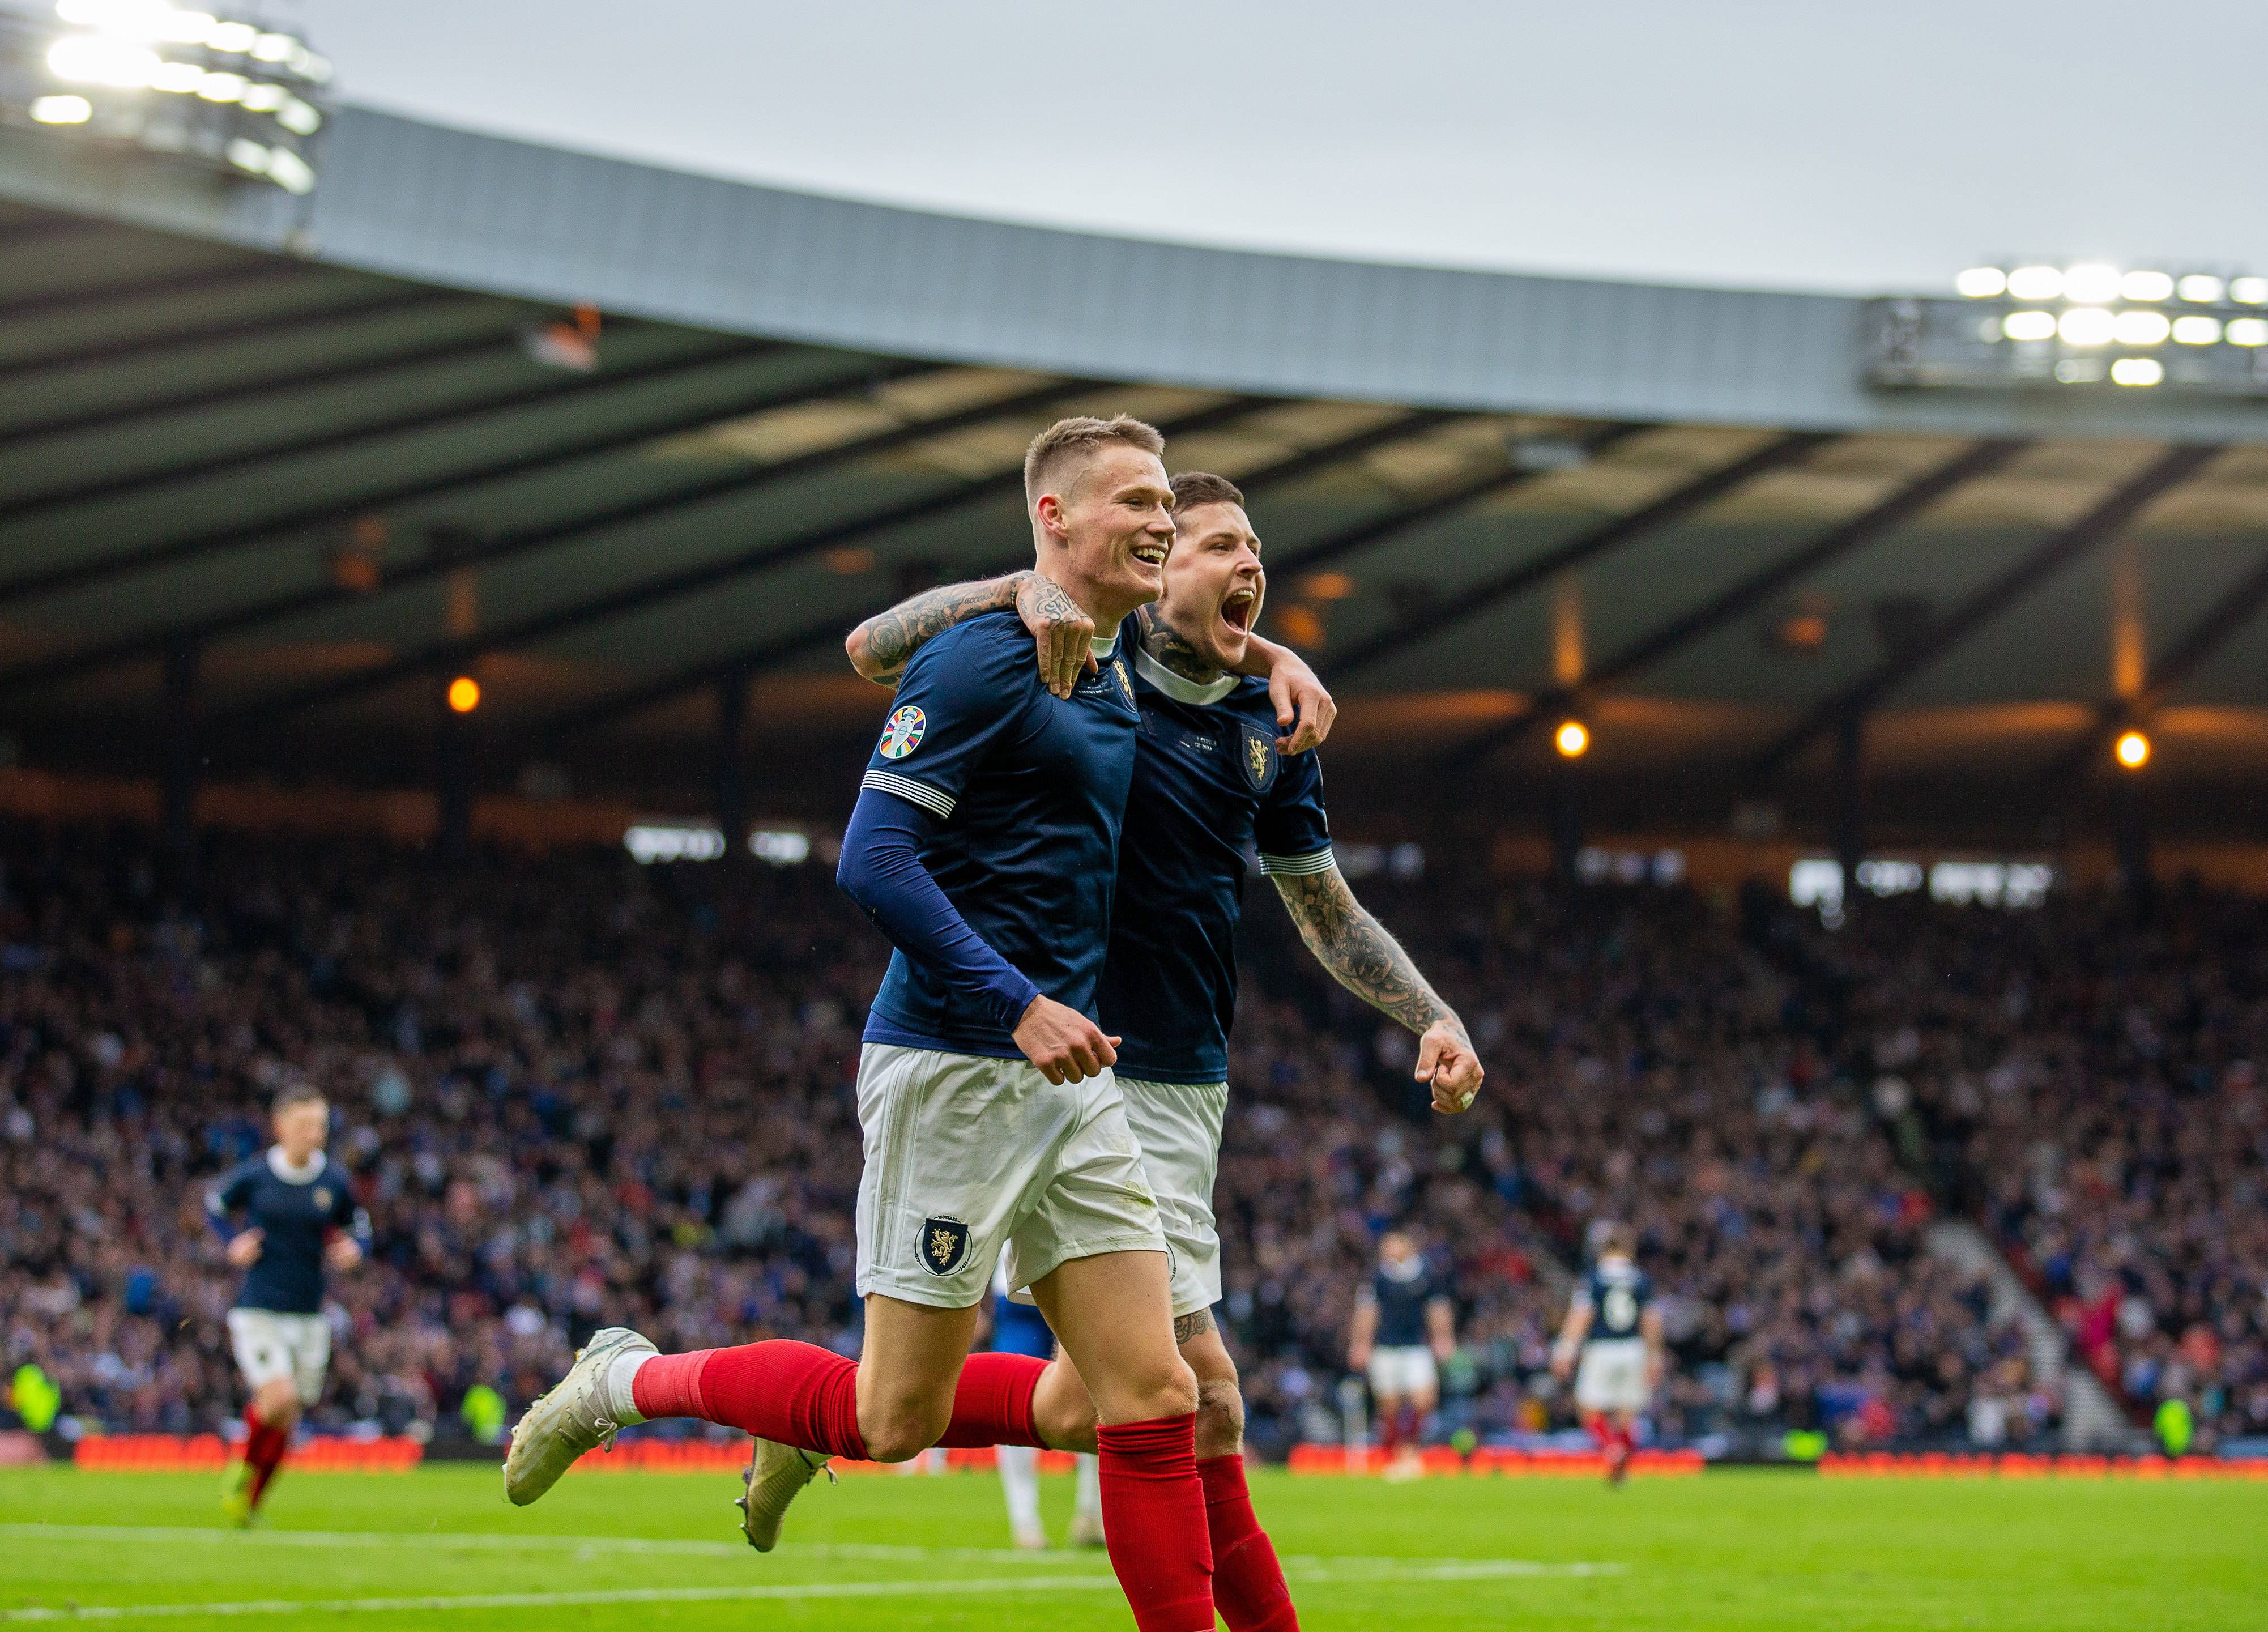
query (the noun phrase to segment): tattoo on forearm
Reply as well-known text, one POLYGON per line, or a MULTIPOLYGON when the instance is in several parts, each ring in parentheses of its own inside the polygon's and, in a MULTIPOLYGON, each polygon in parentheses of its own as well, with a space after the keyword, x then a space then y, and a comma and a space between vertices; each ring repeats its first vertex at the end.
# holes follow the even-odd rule
POLYGON ((1010 600, 1028 621, 1036 617, 1057 622, 1064 622, 1086 617, 1083 609, 1057 582, 1037 572, 1014 575, 1010 600), (1025 596, 1031 598, 1029 606, 1022 604, 1025 596))
POLYGON ((1275 883, 1310 951, 1343 986, 1413 1032, 1420 1033, 1445 1019, 1462 1035, 1462 1026, 1420 974, 1401 945, 1358 902, 1336 867, 1318 874, 1275 875, 1275 883))
POLYGON ((869 664, 875 667, 878 680, 893 680, 923 643, 957 624, 983 613, 1012 606, 1024 574, 1013 574, 1006 577, 942 586, 913 597, 863 623, 869 664))
POLYGON ((1161 665, 1178 675, 1202 685, 1219 678, 1220 671, 1208 663, 1197 651, 1161 621, 1146 605, 1142 610, 1145 650, 1161 665))
POLYGON ((1214 1319, 1210 1310, 1199 1310, 1189 1314, 1174 1318, 1174 1334, 1176 1345, 1184 1344, 1195 1338, 1215 1329, 1214 1319))

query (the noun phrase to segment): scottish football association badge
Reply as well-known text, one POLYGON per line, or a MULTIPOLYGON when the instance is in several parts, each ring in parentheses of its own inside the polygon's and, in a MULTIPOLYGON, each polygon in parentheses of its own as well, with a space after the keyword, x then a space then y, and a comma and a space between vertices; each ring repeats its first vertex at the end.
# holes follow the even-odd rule
POLYGON ((330 1209, 332 1203, 331 1193, 325 1187, 317 1187, 312 1194, 312 1199, 318 1212, 327 1212, 330 1209))
POLYGON ((1271 783, 1278 767, 1278 754, 1272 739, 1256 728, 1248 725, 1241 728, 1242 768, 1251 787, 1256 792, 1264 792, 1271 783))
POLYGON ((923 1220, 917 1252, 924 1268, 934 1276, 948 1276, 962 1268, 968 1255, 970 1241, 968 1226, 963 1222, 951 1217, 932 1217, 923 1220))
POLYGON ((887 760, 902 759, 918 746, 925 732, 925 715, 918 706, 909 704, 896 709, 889 717, 880 739, 880 752, 887 760))

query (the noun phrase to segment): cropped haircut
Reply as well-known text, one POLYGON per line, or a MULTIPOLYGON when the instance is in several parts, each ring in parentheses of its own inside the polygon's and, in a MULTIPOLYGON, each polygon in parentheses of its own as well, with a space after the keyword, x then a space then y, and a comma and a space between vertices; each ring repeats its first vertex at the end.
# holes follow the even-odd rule
POLYGON ((1607 1230, 1602 1235, 1600 1250, 1602 1256, 1611 1254, 1631 1257, 1635 1256, 1637 1244, 1635 1232, 1629 1225, 1616 1224, 1607 1230))
POLYGON ((1042 432, 1028 444, 1024 460, 1024 485, 1027 511, 1048 489, 1050 478, 1068 463, 1082 463, 1108 444, 1123 444, 1161 458, 1165 444, 1162 435, 1150 424, 1121 414, 1107 420, 1084 416, 1059 420, 1042 432))
POLYGON ((1241 490, 1226 478, 1208 472, 1185 472, 1173 477, 1172 485, 1177 513, 1202 505, 1221 503, 1233 504, 1242 507, 1246 501, 1241 490))
POLYGON ((300 1083, 284 1088, 275 1096, 271 1106, 271 1116, 281 1117, 286 1111, 306 1103, 327 1104, 328 1100, 324 1092, 311 1084, 300 1083))

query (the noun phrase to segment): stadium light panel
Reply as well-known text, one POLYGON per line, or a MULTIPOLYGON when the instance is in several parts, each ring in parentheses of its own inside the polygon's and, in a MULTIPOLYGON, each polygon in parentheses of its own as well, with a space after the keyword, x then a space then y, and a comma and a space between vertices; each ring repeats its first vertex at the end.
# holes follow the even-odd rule
POLYGON ((1988 298, 1999 297, 2007 291, 2008 284, 2007 274, 1997 267, 1979 267, 1965 269, 1955 277, 1956 292, 1969 298, 1988 298))
POLYGON ((2121 276, 2116 268, 2102 263, 2082 263, 2066 268, 2063 276, 2063 290, 2066 299, 2082 304, 2104 304, 2117 298, 2120 291, 2121 276))
POLYGON ((2194 304, 2215 304, 2221 300, 2227 292, 2223 279, 2213 275, 2193 274, 2180 278, 2177 288, 2181 300, 2194 304))
POLYGON ((2164 301, 2173 295, 2176 283, 2170 275, 2155 270, 2137 270, 2125 273, 2120 280, 2119 295, 2126 300, 2146 303, 2164 301))
POLYGON ((1585 754, 1590 745, 1590 734, 1586 726, 1578 721, 1570 719, 1562 723, 1554 734, 1554 746, 1562 758, 1575 759, 1585 754))
POLYGON ((287 148, 279 147, 270 151, 266 173, 269 179, 296 195, 303 195, 312 191, 317 180, 314 171, 297 153, 287 148))
POLYGON ((151 78, 151 88, 163 92, 182 94, 195 93, 201 90, 206 77, 205 70, 194 62, 161 62, 151 78))
POLYGON ((261 31, 248 23, 228 21, 213 24, 207 35, 206 43, 210 49, 225 55, 241 55, 248 52, 256 42, 261 31))
POLYGON ((2194 346, 2218 344, 2222 336, 2222 325, 2220 320, 2205 316, 2190 315, 2175 320, 2171 327, 2171 338, 2177 344, 2194 346))
POLYGON ((56 40, 47 55, 48 70, 65 84, 97 85, 121 89, 144 89, 151 84, 162 63, 158 55, 147 47, 101 35, 73 35, 56 40))
POLYGON ((2162 364, 2151 357, 2127 357, 2117 360, 2111 366, 2110 378, 2115 384, 2132 387, 2146 387, 2157 386, 2163 381, 2165 371, 2162 364))
POLYGON ((2161 312, 2146 310, 2129 310, 2117 312, 2114 317, 2113 335, 2118 344, 2132 346, 2154 346, 2163 343, 2169 337, 2172 327, 2170 320, 2161 312))
POLYGON ((240 101, 247 87, 247 82, 243 76, 225 71, 209 71, 203 75, 196 94, 204 100, 223 104, 240 101))
POLYGON ((2091 347, 2109 343, 2113 337, 2115 323, 2110 312, 2096 307, 2074 307, 2066 311, 2058 321, 2057 330, 2066 345, 2091 347))
POLYGON ((2147 736, 2139 730, 2129 730, 2117 738, 2114 751, 2117 763, 2130 770, 2137 770, 2146 766, 2152 754, 2152 745, 2147 736))
POLYGON ((290 35, 279 33, 267 33, 260 34, 247 52, 258 62, 274 64, 287 63, 299 43, 290 35))
POLYGON ((2036 265, 2015 268, 2007 275, 2007 292, 2014 298, 2023 300, 2052 300, 2063 293, 2064 275, 2060 269, 2051 266, 2036 265))
POLYGON ((272 158, 271 151, 264 144, 241 137, 230 140, 225 151, 225 156, 230 165, 250 174, 263 175, 269 171, 272 158))
POLYGON ((2268 305, 2268 277, 2245 276, 2232 280, 2228 285, 2228 297, 2233 302, 2243 305, 2268 305))
POLYGON ((2242 347, 2257 347, 2268 344, 2268 320, 2254 319, 2235 319, 2228 322, 2224 329, 2224 338, 2229 345, 2242 347))
POLYGON ((2055 314, 2045 311, 2031 310, 2014 312, 2002 320, 2001 330, 2007 339, 2017 341, 2043 341, 2051 338, 2058 332, 2055 314))
POLYGON ((70 125, 87 122, 92 116, 92 105, 85 97, 70 94, 41 96, 31 103, 29 110, 31 118, 40 123, 53 125, 70 125))

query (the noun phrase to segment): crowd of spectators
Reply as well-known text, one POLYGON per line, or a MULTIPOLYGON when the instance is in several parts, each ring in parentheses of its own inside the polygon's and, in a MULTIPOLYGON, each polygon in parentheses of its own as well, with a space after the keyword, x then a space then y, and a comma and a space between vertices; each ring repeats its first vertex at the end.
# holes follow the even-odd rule
MULTIPOLYGON (((1319 974, 1256 885, 1219 1198, 1226 1284, 1222 1321, 1246 1366, 1256 1439, 1335 1433, 1351 1304, 1388 1223, 1415 1228, 1458 1291, 1461 1341, 1439 1430, 1494 1436, 1565 1426, 1548 1350, 1591 1231, 1627 1219, 1663 1297, 1675 1362, 1655 1427, 1667 1438, 1818 1430, 1845 1444, 2021 1439, 2051 1425, 2058 1405, 1976 1282, 1925 1250, 1932 1211, 1981 1173, 1991 1218, 2137 1398, 2180 1391, 2226 1433, 2268 1414, 2262 1331, 2261 978, 2251 908, 2191 902, 2169 930, 2127 937, 2080 901, 2021 915, 1889 905, 1830 934, 1788 909, 1646 886, 1562 887, 1441 878, 1359 886, 1469 1021, 1491 1078, 1470 1116, 1435 1120, 1409 1083, 1410 1042, 1319 974), (2058 965, 2085 923, 2088 955, 2058 965)), ((454 1432, 468 1391, 493 1387, 513 1410, 549 1384, 595 1325, 630 1323, 671 1349, 787 1334, 857 1351, 850 1219, 859 1157, 850 1086, 863 1011, 887 950, 818 865, 634 864, 618 853, 484 857, 459 866, 360 841, 211 842, 193 890, 173 887, 138 835, 13 831, 0 840, 0 1360, 44 1369, 70 1415, 120 1428, 192 1430, 225 1423, 241 1405, 222 1327, 233 1282, 202 1217, 203 1180, 265 1143, 263 1105, 285 1082, 312 1081, 334 1104, 333 1150, 374 1219, 372 1261, 334 1281, 335 1364, 317 1422, 454 1432)))

